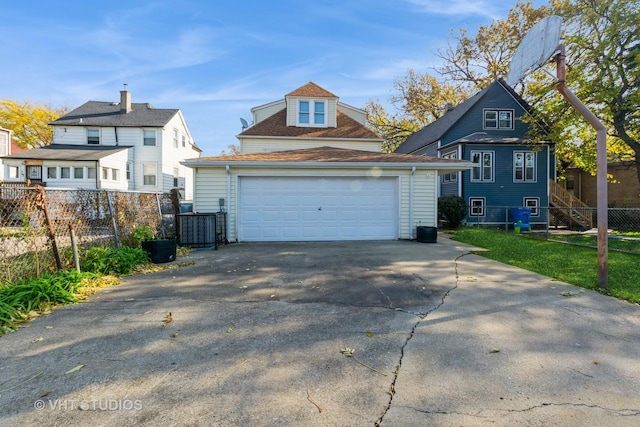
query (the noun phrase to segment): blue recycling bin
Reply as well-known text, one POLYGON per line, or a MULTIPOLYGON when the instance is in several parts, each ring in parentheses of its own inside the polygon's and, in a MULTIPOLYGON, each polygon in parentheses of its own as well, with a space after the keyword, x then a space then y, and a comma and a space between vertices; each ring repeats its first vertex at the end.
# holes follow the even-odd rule
POLYGON ((527 208, 511 208, 510 210, 513 221, 514 229, 519 227, 520 231, 530 231, 530 223, 531 209, 527 208))

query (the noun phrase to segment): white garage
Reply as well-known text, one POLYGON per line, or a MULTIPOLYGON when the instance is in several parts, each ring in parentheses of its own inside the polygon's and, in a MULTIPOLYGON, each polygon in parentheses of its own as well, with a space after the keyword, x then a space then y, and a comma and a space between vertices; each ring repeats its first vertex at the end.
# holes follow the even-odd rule
POLYGON ((243 241, 311 241, 350 240, 394 240, 398 238, 399 186, 399 177, 347 177, 279 176, 239 176, 238 181, 238 239, 243 241))

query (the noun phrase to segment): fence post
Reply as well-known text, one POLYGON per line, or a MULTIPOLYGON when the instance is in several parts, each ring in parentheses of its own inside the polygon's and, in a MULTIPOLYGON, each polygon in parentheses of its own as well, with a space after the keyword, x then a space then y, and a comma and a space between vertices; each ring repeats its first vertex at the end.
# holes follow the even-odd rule
POLYGON ((115 214, 111 199, 108 192, 105 189, 105 194, 110 215, 114 232, 114 237, 117 250, 118 249, 120 249, 121 245, 119 237, 118 232, 115 216, 115 214))
POLYGON ((36 206, 43 210, 45 216, 49 238, 49 240, 52 246, 52 249, 58 270, 62 270, 62 264, 60 256, 55 238, 55 229, 50 214, 47 203, 46 193, 44 187, 39 187, 38 198, 36 202, 36 206))
POLYGON ((163 239, 166 238, 163 220, 162 208, 161 206, 160 193, 156 193, 156 200, 158 211, 160 222, 160 232, 163 239))
POLYGON ((69 227, 72 249, 74 264, 77 271, 80 272, 80 267, 77 246, 77 241, 75 232, 75 228, 72 222, 71 224, 70 222, 69 227))

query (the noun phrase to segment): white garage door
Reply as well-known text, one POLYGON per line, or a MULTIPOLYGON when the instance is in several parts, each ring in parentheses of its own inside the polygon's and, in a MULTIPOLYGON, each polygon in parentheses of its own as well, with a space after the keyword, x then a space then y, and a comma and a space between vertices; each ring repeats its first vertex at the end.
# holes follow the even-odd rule
POLYGON ((398 220, 397 178, 335 177, 322 178, 314 177, 239 177, 239 240, 244 241, 311 241, 334 240, 397 240, 398 220))

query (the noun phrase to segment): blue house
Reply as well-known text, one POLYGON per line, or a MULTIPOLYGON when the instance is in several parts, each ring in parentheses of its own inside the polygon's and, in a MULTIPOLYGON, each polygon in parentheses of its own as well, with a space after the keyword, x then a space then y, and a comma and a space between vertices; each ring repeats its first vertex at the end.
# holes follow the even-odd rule
POLYGON ((439 187, 440 195, 460 195, 468 205, 467 224, 502 224, 513 223, 512 208, 527 208, 531 209, 530 226, 547 225, 550 203, 550 187, 554 183, 556 175, 554 144, 549 141, 529 141, 528 136, 529 127, 539 124, 522 119, 530 115, 531 108, 501 77, 456 107, 449 110, 440 118, 412 135, 396 149, 395 153, 417 154, 451 159, 470 160, 475 164, 474 169, 441 175, 439 187))

